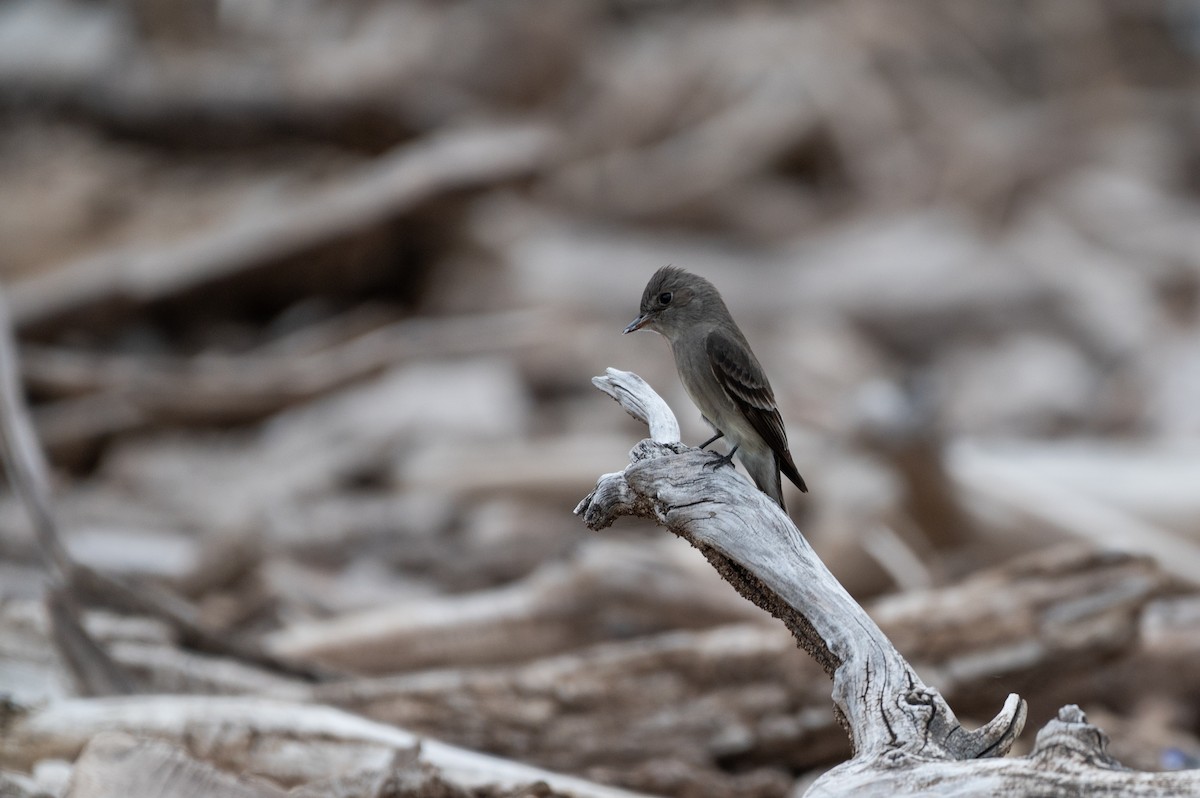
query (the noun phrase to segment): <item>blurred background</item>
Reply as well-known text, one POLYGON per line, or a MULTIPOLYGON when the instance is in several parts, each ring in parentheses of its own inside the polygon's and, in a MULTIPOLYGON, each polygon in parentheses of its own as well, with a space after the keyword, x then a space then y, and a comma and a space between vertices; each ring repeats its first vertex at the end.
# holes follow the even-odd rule
MULTIPOLYGON (((311 696, 456 743, 637 790, 681 796, 779 796, 848 753, 829 710, 829 681, 770 619, 734 594, 686 544, 647 524, 591 533, 570 512, 603 472, 619 470, 645 431, 589 383, 608 366, 639 372, 670 402, 693 445, 708 435, 678 382, 666 342, 649 334, 622 337, 650 273, 671 263, 716 283, 771 377, 809 495, 789 494, 790 513, 832 569, 966 721, 987 720, 1013 690, 1031 700, 1031 733, 1064 702, 1078 702, 1114 736, 1114 754, 1136 768, 1186 767, 1200 754, 1200 216, 1200 2, 989 2, 964 0, 684 3, 629 0, 401 2, 382 0, 10 0, 0 5, 0 271, 37 429, 53 463, 68 548, 84 564, 173 589, 216 631, 362 677, 392 677, 386 701, 319 690, 311 696)), ((0 502, 0 671, 18 700, 41 701, 75 690, 38 617, 43 568, 18 501, 0 502)), ((158 691, 263 692, 266 683, 173 673, 144 651, 177 643, 108 623, 99 610, 88 621, 118 659, 158 691)))

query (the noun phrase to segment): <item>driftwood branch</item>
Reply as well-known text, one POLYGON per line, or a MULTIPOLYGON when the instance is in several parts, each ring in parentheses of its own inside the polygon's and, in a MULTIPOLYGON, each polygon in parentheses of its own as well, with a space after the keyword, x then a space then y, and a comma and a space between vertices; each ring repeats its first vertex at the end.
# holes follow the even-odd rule
POLYGON ((468 595, 429 598, 292 626, 268 636, 269 650, 290 660, 311 661, 362 673, 391 673, 452 664, 459 667, 521 661, 604 641, 603 631, 617 626, 647 634, 687 628, 699 620, 747 620, 752 608, 721 592, 698 600, 695 588, 699 575, 677 563, 663 562, 663 550, 653 547, 608 546, 585 546, 570 562, 549 564, 513 584, 468 595))
POLYGON ((19 372, 17 349, 6 297, 0 293, 0 450, 3 454, 5 468, 14 493, 20 497, 31 520, 41 551, 56 580, 62 580, 70 567, 70 561, 62 544, 52 504, 50 470, 44 453, 38 441, 28 407, 25 402, 19 372))
MULTIPOLYGON (((622 516, 650 517, 695 545, 740 593, 784 622, 800 643, 833 678, 833 698, 837 715, 849 733, 855 757, 819 778, 808 795, 883 794, 996 795, 1078 795, 1105 792, 1145 796, 1192 795, 1200 788, 1200 773, 1138 773, 1123 769, 1105 753, 1106 737, 1073 706, 1066 707, 1041 732, 1029 757, 975 761, 1005 756, 1024 726, 1026 702, 1012 693, 995 719, 975 731, 965 730, 937 689, 925 685, 871 618, 834 578, 787 516, 732 469, 712 468, 713 456, 662 436, 638 443, 624 472, 605 475, 576 509, 591 529, 603 529, 622 516)), ((661 418, 672 415, 665 402, 635 375, 609 370, 607 391, 636 417, 654 421, 656 430, 671 429, 661 418)))
POLYGON ((160 300, 243 273, 396 216, 437 195, 528 174, 542 166, 551 154, 555 137, 536 125, 456 130, 399 148, 361 171, 308 196, 286 202, 260 214, 169 244, 125 248, 91 255, 15 285, 11 291, 12 317, 18 328, 42 326, 87 311, 106 310, 160 300))
MULTIPOLYGON (((120 748, 145 759, 174 760, 176 768, 181 757, 160 744, 186 747, 189 754, 229 772, 259 776, 279 784, 306 784, 335 776, 348 777, 395 768, 396 756, 409 752, 415 760, 432 767, 448 782, 469 790, 487 788, 504 791, 524 789, 541 782, 550 794, 592 798, 636 798, 636 794, 450 745, 329 707, 249 697, 161 696, 63 700, 10 720, 0 731, 0 766, 26 769, 46 758, 74 759, 83 752, 97 756, 95 737, 108 733, 132 734, 161 743, 140 749, 110 741, 102 749, 120 748)), ((194 762, 190 766, 209 778, 208 768, 194 762)), ((84 760, 89 772, 95 765, 84 760)))
POLYGON ((126 693, 135 691, 135 683, 88 634, 79 619, 79 606, 107 606, 160 619, 175 629, 185 644, 198 650, 229 655, 283 673, 315 679, 326 674, 300 663, 287 662, 262 650, 256 643, 230 638, 206 628, 188 602, 150 585, 135 584, 101 573, 75 561, 63 546, 60 524, 54 512, 49 466, 37 437, 21 390, 15 336, 4 293, 0 293, 0 444, 8 476, 33 523, 40 549, 51 571, 52 589, 48 598, 56 645, 75 675, 81 689, 88 694, 126 693))
POLYGON ((87 460, 111 435, 164 425, 228 424, 255 421, 380 375, 405 362, 523 349, 544 338, 555 322, 545 314, 516 311, 441 319, 373 320, 369 308, 359 308, 327 323, 244 353, 146 357, 33 344, 22 345, 22 376, 29 389, 56 400, 39 407, 35 415, 39 436, 54 463, 69 464, 87 460))

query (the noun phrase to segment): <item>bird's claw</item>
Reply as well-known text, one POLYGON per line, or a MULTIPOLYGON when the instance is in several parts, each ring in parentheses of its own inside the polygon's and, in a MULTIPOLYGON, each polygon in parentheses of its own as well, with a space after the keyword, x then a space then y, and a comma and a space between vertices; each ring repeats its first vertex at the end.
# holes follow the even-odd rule
POLYGON ((714 458, 705 464, 705 467, 710 468, 714 471, 725 466, 733 466, 733 460, 734 452, 731 452, 726 455, 716 455, 714 452, 714 458))

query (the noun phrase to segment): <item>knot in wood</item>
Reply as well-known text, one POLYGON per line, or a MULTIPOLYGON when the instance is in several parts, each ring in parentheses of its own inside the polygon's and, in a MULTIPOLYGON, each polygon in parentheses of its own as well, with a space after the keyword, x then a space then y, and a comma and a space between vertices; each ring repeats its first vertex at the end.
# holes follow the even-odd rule
POLYGON ((691 448, 679 442, 665 443, 657 442, 651 439, 643 439, 630 450, 629 457, 631 464, 681 454, 687 451, 691 448))
POLYGON ((909 690, 905 695, 905 702, 911 706, 923 706, 933 708, 937 702, 940 695, 936 689, 926 686, 922 686, 909 690))
POLYGON ((1077 705, 1068 705, 1061 708, 1056 719, 1050 722, 1038 733, 1031 758, 1066 758, 1106 767, 1125 769, 1107 753, 1108 737, 1101 729, 1087 722, 1086 716, 1077 705))

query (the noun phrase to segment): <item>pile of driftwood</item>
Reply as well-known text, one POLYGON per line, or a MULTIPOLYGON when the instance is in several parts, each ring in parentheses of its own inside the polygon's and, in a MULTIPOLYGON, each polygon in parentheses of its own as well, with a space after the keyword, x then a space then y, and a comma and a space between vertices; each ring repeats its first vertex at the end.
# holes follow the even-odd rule
MULTIPOLYGON (((827 676, 854 659, 740 551, 652 503, 593 504, 590 521, 649 515, 728 558, 723 567, 643 520, 592 533, 571 511, 646 433, 590 385, 610 365, 640 373, 677 413, 685 444, 707 437, 659 339, 622 336, 649 273, 670 262, 716 282, 771 376, 809 494, 787 502, 805 539, 902 656, 875 662, 937 690, 932 714, 984 732, 931 739, 957 756, 1014 751, 1008 762, 1055 762, 1064 749, 1149 772, 1200 765, 1200 226, 1195 225, 1200 123, 1192 111, 1200 45, 1184 4, 1060 3, 1020 7, 973 0, 688 4, 584 1, 560 4, 126 0, 29 0, 0 7, 0 278, 7 321, 0 344, 0 399, 11 492, 0 496, 0 795, 619 795, 622 790, 697 798, 777 798, 880 750, 872 719, 827 676), (735 592, 763 582, 790 630, 735 592)), ((632 470, 663 458, 641 444, 632 470)), ((732 491, 731 471, 703 488, 732 491)))

